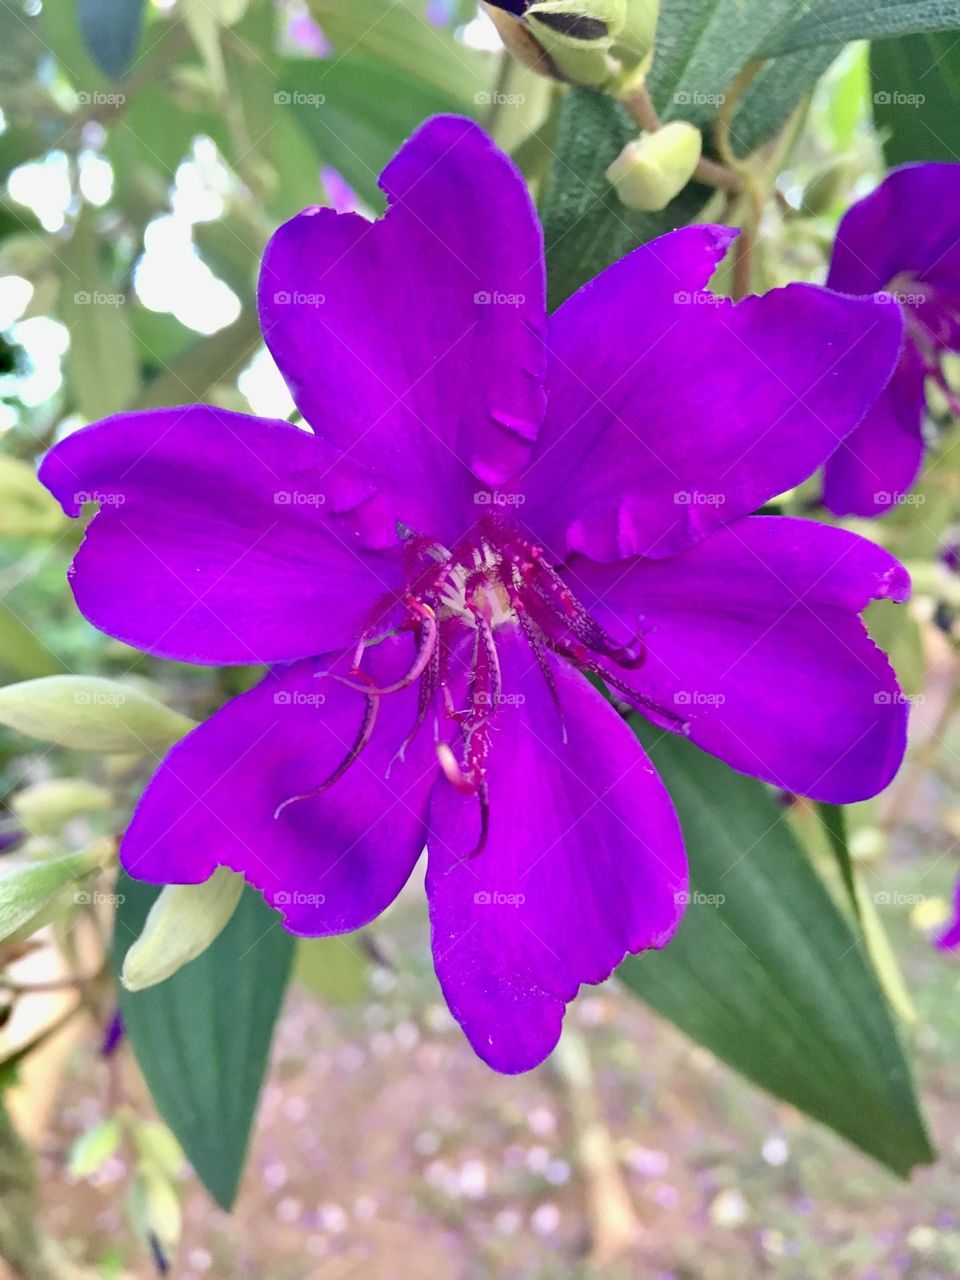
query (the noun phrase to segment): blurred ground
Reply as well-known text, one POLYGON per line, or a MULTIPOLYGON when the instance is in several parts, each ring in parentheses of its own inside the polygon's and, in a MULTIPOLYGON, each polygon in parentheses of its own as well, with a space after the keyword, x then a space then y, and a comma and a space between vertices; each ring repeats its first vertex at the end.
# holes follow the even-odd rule
MULTIPOLYGON (((273 1064, 243 1190, 232 1218, 220 1212, 185 1173, 186 1228, 174 1273, 181 1280, 558 1280, 634 1280, 745 1280, 749 1277, 947 1280, 960 1276, 960 1077, 955 1068, 960 1042, 959 963, 934 951, 897 899, 948 895, 957 867, 952 834, 914 826, 873 881, 895 900, 883 913, 919 1008, 916 1042, 919 1082, 942 1161, 903 1185, 819 1127, 766 1098, 613 987, 580 999, 570 1015, 590 1047, 600 1102, 643 1233, 636 1252, 617 1265, 593 1266, 586 1257, 591 1227, 566 1086, 550 1065, 521 1078, 499 1078, 474 1059, 439 1000, 425 948, 426 925, 416 892, 408 892, 377 934, 398 968, 369 968, 370 1001, 341 1007, 325 1006, 293 987, 280 1025, 273 1064)), ((91 1185, 70 1183, 64 1162, 72 1140, 103 1115, 107 1079, 90 1046, 73 1056, 56 1123, 41 1149, 45 1228, 103 1276, 154 1274, 129 1232, 123 1210, 125 1167, 113 1159, 91 1185)))

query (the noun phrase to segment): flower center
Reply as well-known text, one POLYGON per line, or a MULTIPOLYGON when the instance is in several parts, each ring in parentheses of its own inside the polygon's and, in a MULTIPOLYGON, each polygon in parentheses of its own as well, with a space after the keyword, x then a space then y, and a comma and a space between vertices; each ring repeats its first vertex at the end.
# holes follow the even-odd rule
MULTIPOLYGON (((481 834, 476 853, 486 841, 489 813, 486 774, 494 719, 511 697, 502 688, 497 633, 507 626, 523 634, 557 708, 566 742, 566 728, 549 654, 558 654, 583 671, 600 676, 611 689, 635 707, 652 714, 673 729, 683 731, 683 721, 634 690, 625 680, 625 672, 643 665, 646 647, 639 636, 627 646, 612 639, 576 597, 545 551, 511 523, 494 514, 483 517, 465 539, 450 550, 410 532, 405 541, 408 558, 407 585, 398 605, 395 598, 385 603, 358 642, 349 675, 333 677, 366 696, 366 710, 355 743, 337 770, 308 795, 317 795, 341 778, 371 738, 382 697, 418 684, 418 706, 414 724, 394 758, 400 760, 433 711, 438 764, 449 783, 462 792, 478 796, 481 813, 481 834), (391 685, 379 686, 362 669, 364 653, 370 645, 402 630, 412 631, 417 644, 411 668, 391 685), (440 732, 441 717, 454 722, 459 728, 459 752, 455 752, 440 732)), ((277 815, 288 804, 307 796, 294 796, 278 808, 277 815)))

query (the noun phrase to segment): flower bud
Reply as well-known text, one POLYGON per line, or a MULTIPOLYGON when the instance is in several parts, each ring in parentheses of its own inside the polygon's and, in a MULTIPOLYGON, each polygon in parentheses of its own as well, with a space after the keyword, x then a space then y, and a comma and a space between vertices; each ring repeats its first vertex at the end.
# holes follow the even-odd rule
POLYGON ((165 1124, 155 1121, 149 1121, 136 1124, 133 1132, 134 1142, 142 1163, 154 1165, 162 1174, 171 1179, 176 1178, 182 1170, 185 1160, 183 1151, 174 1135, 165 1124))
POLYGON ((607 170, 607 176, 625 207, 640 211, 653 212, 662 210, 679 194, 691 179, 701 158, 702 137, 695 125, 676 120, 627 144, 619 156, 607 170))
POLYGON ((98 677, 59 675, 25 681, 0 688, 0 724, 46 741, 80 750, 109 753, 163 751, 195 727, 195 723, 130 685, 98 677))
POLYGON ((505 45, 515 57, 539 72, 567 82, 598 88, 610 83, 620 70, 620 64, 611 54, 612 48, 625 29, 627 21, 627 0, 485 0, 483 7, 492 19, 505 45))
POLYGON ((91 873, 107 865, 115 855, 115 840, 105 837, 94 841, 85 849, 61 858, 21 865, 0 878, 0 941, 28 935, 58 913, 65 890, 75 886, 91 873))
POLYGON ((627 0, 624 28, 617 42, 616 52, 628 66, 633 66, 647 58, 654 49, 656 30, 659 17, 660 0, 627 0))
POLYGON ((179 1241, 182 1225, 181 1208, 176 1190, 168 1178, 151 1163, 143 1163, 138 1170, 129 1192, 128 1209, 133 1227, 150 1249, 159 1273, 168 1274, 172 1256, 179 1241))
POLYGON ((120 1145, 122 1134, 121 1128, 116 1118, 111 1116, 80 1135, 74 1143, 69 1154, 68 1168, 70 1176, 75 1179, 88 1178, 112 1157, 120 1145))
POLYGON ((61 831, 73 817, 106 811, 112 803, 110 792, 98 785, 80 778, 57 778, 43 781, 24 788, 11 799, 11 809, 29 833, 36 835, 54 835, 61 831))
POLYGON ((239 901, 244 885, 243 877, 222 866, 205 883, 190 885, 170 885, 164 888, 152 906, 141 934, 129 949, 125 958, 121 977, 124 987, 133 992, 159 984, 203 952, 217 937, 229 921, 239 901))

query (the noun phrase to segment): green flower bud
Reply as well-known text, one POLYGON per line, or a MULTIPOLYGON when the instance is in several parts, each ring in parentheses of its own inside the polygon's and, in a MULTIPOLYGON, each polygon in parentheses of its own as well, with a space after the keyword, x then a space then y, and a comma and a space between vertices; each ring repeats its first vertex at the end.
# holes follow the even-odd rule
POLYGON ((195 727, 195 723, 138 690, 120 682, 94 677, 60 675, 43 677, 0 688, 0 724, 43 740, 76 749, 107 753, 120 752, 142 753, 165 750, 195 727))
POLYGON ((193 885, 172 885, 165 887, 152 906, 141 934, 127 952, 120 978, 129 991, 138 991, 162 982, 204 951, 216 938, 229 921, 239 901, 244 885, 242 877, 222 866, 204 883, 193 885))
POLYGON ((77 896, 83 891, 80 887, 87 876, 108 865, 115 855, 115 841, 107 836, 93 842, 83 850, 57 859, 18 866, 0 878, 0 942, 19 936, 26 936, 55 916, 61 908, 68 889, 72 889, 77 896))
POLYGON ((68 1168, 71 1178, 84 1179, 96 1172, 116 1151, 120 1144, 122 1133, 121 1127, 115 1117, 110 1117, 78 1137, 71 1149, 68 1162, 68 1168))
POLYGON ((160 1122, 151 1121, 137 1124, 133 1133, 134 1141, 139 1155, 144 1164, 152 1164, 163 1174, 172 1179, 178 1176, 184 1165, 185 1157, 179 1143, 168 1127, 160 1122))
POLYGON ((624 27, 617 41, 615 51, 627 65, 633 66, 647 58, 654 49, 656 33, 659 16, 660 0, 627 0, 624 27))
POLYGON ((34 835, 52 835, 58 833, 73 817, 106 811, 112 803, 110 792, 100 786, 82 779, 70 778, 57 778, 34 784, 23 789, 11 799, 10 807, 25 828, 34 835))
POLYGON ((179 1241, 182 1227, 182 1216, 178 1195, 170 1180, 151 1163, 142 1163, 129 1189, 128 1210, 133 1227, 151 1251, 161 1270, 169 1269, 170 1259, 179 1241))
POLYGON ((607 176, 625 206, 638 211, 653 212, 662 210, 679 194, 691 179, 701 158, 702 136, 695 125, 675 120, 654 132, 643 134, 640 138, 627 144, 619 156, 607 170, 607 176))
POLYGON ((596 88, 609 84, 620 71, 620 63, 610 54, 614 44, 624 31, 627 23, 627 0, 486 0, 484 7, 496 26, 506 46, 517 58, 541 73, 569 82, 596 88))

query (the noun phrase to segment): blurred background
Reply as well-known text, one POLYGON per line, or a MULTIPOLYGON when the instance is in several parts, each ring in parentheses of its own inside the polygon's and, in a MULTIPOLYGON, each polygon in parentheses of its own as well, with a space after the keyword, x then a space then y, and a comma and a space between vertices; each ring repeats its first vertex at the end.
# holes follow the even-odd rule
MULTIPOLYGON (((907 561, 918 589, 908 609, 876 607, 870 625, 891 653, 914 706, 910 759, 888 794, 849 812, 849 850, 872 905, 872 953, 912 1053, 939 1162, 903 1182, 789 1105, 761 1092, 614 982, 580 997, 556 1057, 524 1078, 497 1077, 475 1059, 442 1003, 431 971, 425 905, 417 883, 363 936, 299 945, 234 1213, 216 1208, 161 1127, 129 1049, 115 1046, 115 997, 103 967, 117 885, 75 896, 43 933, 0 947, 0 1085, 4 1097, 0 1168, 0 1273, 29 1279, 174 1275, 186 1280, 296 1280, 611 1277, 736 1280, 754 1276, 943 1280, 960 1275, 960 1074, 960 969, 932 943, 950 919, 960 837, 957 617, 960 606, 960 471, 950 457, 950 420, 933 409, 931 430, 941 444, 913 501, 867 531, 907 561), (144 1182, 144 1148, 152 1143, 163 1187, 144 1182)), ((81 534, 34 482, 35 462, 52 441, 107 412, 200 400, 282 419, 294 408, 259 335, 253 301, 260 251, 275 225, 310 203, 379 213, 376 174, 415 125, 438 110, 465 113, 489 127, 542 196, 556 159, 563 89, 505 60, 492 22, 467 0, 155 1, 128 4, 105 26, 99 7, 59 0, 12 0, 0 4, 0 671, 4 683, 67 673, 110 678, 199 720, 256 679, 256 670, 212 671, 149 659, 94 631, 74 608, 65 573, 81 534)), ((821 280, 838 216, 884 174, 892 131, 907 158, 951 158, 960 56, 948 36, 887 41, 882 71, 864 43, 833 51, 822 77, 766 151, 780 193, 761 227, 758 281, 821 280), (888 117, 891 76, 924 99, 888 117)), ((20 848, 74 850, 120 830, 157 757, 116 751, 102 756, 0 728, 0 861, 20 848)), ((817 514, 817 483, 784 498, 784 509, 817 514)), ((788 820, 802 835, 815 820, 796 802, 788 820)))

